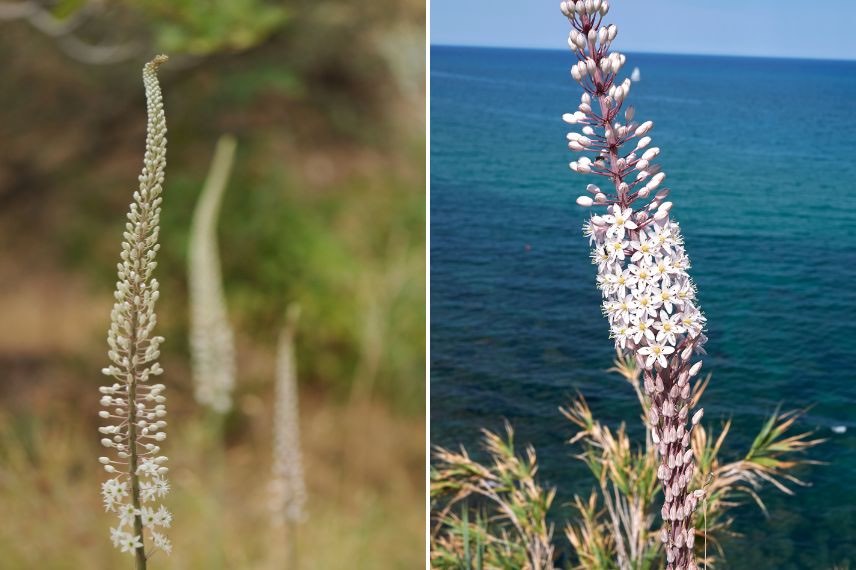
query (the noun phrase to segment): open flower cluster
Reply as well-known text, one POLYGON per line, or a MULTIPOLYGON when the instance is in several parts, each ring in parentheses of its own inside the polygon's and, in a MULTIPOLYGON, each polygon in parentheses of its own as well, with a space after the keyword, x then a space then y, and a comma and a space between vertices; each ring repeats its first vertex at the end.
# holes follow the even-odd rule
POLYGON ((101 371, 114 382, 100 388, 102 410, 98 415, 109 424, 99 428, 102 444, 112 455, 98 458, 104 470, 113 477, 102 484, 102 495, 105 509, 117 516, 118 522, 110 531, 114 546, 138 558, 138 568, 148 556, 146 547, 147 535, 154 548, 170 553, 171 545, 162 530, 171 526, 172 516, 158 501, 171 489, 166 478, 166 457, 160 454, 160 444, 166 437, 164 384, 149 384, 151 378, 163 372, 158 360, 163 338, 152 334, 156 325, 155 304, 159 297, 158 282, 152 275, 156 266, 162 186, 166 161, 166 125, 161 93, 156 74, 157 67, 167 59, 159 56, 144 66, 143 77, 147 99, 148 123, 144 167, 127 218, 108 337, 110 365, 101 371))
MULTIPOLYGON (((678 224, 670 220, 667 215, 656 216, 641 227, 635 221, 632 209, 615 204, 602 216, 593 216, 586 226, 586 232, 594 245, 591 258, 598 268, 597 282, 603 296, 603 309, 610 322, 610 330, 618 348, 624 351, 633 350, 639 357, 640 363, 647 369, 663 369, 669 367, 669 360, 678 348, 687 352, 687 359, 702 334, 705 318, 697 307, 695 286, 687 272, 689 266, 678 224)), ((669 205, 667 201, 659 211, 667 214, 669 205)))
POLYGON ((664 490, 662 539, 667 559, 667 570, 697 570, 693 552, 695 532, 692 517, 704 489, 689 490, 695 471, 690 432, 702 417, 702 410, 698 410, 687 427, 692 404, 690 380, 700 371, 701 362, 692 363, 694 355, 703 352, 705 319, 697 305, 695 287, 687 272, 689 266, 678 224, 670 219, 671 202, 664 201, 670 191, 662 186, 666 176, 655 162, 661 150, 651 146, 653 122, 635 122, 633 107, 624 108, 632 83, 629 78, 619 79, 627 57, 610 49, 618 31, 615 25, 602 25, 610 4, 605 0, 566 0, 560 5, 572 28, 567 42, 577 59, 570 74, 584 88, 577 110, 562 116, 564 121, 580 129, 567 134, 569 150, 583 154, 569 165, 574 172, 604 178, 603 188, 589 183, 586 194, 576 199, 581 207, 603 207, 602 213, 594 214, 583 227, 593 246, 592 257, 598 268, 598 284, 603 296, 603 305, 617 349, 634 354, 643 370, 652 440, 661 462, 657 475, 664 490))

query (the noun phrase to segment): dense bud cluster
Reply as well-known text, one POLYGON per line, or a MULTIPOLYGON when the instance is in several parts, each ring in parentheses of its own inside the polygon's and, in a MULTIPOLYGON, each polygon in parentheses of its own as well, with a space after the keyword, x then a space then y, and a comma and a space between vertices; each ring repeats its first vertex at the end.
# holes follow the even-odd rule
POLYGON ((692 363, 695 356, 703 351, 705 318, 697 306, 695 285, 687 272, 690 265, 678 224, 670 218, 671 202, 665 201, 669 190, 662 187, 665 175, 655 161, 661 151, 651 145, 652 121, 634 122, 634 108, 622 109, 632 84, 630 80, 617 78, 626 60, 624 55, 609 50, 618 28, 601 25, 609 4, 595 0, 564 1, 560 8, 573 26, 567 43, 578 59, 570 74, 584 88, 577 111, 563 115, 564 121, 581 129, 567 135, 569 150, 583 154, 569 166, 576 173, 601 176, 607 182, 601 186, 589 183, 586 194, 576 199, 579 206, 604 208, 604 212, 592 215, 583 228, 593 247, 592 258, 598 269, 598 285, 603 297, 603 311, 609 320, 611 336, 620 350, 634 354, 644 373, 644 387, 650 406, 648 413, 651 436, 661 462, 657 475, 663 486, 664 502, 660 513, 665 523, 661 533, 669 570, 696 570, 693 554, 694 536, 692 516, 705 491, 688 489, 696 472, 689 434, 702 417, 699 409, 687 426, 692 400, 691 380, 699 373, 701 362, 692 363))
POLYGON ((270 505, 274 523, 280 524, 301 522, 305 517, 306 491, 300 442, 296 355, 294 343, 298 310, 295 305, 289 309, 289 322, 281 333, 278 345, 274 424, 273 475, 271 482, 271 500, 270 505))
POLYGON ((102 496, 105 509, 118 515, 118 525, 110 530, 113 545, 143 561, 147 558, 146 534, 155 548, 170 553, 171 544, 161 531, 171 525, 172 516, 163 505, 156 504, 168 491, 166 457, 160 454, 160 443, 166 439, 164 384, 149 384, 149 380, 163 372, 158 362, 162 337, 152 335, 156 324, 155 304, 159 297, 158 282, 152 276, 156 264, 162 187, 166 160, 166 126, 161 93, 156 74, 156 68, 166 60, 166 56, 159 56, 144 67, 143 77, 147 99, 148 123, 144 166, 139 179, 139 190, 134 193, 125 229, 108 338, 110 365, 101 371, 115 381, 100 388, 102 410, 98 415, 109 424, 99 428, 102 445, 113 454, 99 458, 104 470, 114 476, 102 484, 102 496))
POLYGON ((198 402, 220 413, 227 413, 232 408, 232 395, 236 373, 234 335, 229 322, 222 282, 222 276, 217 241, 217 220, 235 154, 236 142, 232 137, 223 137, 218 143, 211 169, 195 210, 190 235, 188 269, 190 300, 190 341, 195 397, 198 402))

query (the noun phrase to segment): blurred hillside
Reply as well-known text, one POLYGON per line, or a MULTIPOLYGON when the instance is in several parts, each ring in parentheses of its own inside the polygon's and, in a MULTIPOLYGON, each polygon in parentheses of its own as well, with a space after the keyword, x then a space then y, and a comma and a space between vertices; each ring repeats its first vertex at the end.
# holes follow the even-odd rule
MULTIPOLYGON (((340 1, 183 0, 18 2, 0 0, 0 315, 0 466, 0 502, 22 515, 57 506, 57 494, 75 495, 65 507, 87 514, 68 535, 70 519, 56 521, 54 546, 43 553, 26 546, 17 523, 0 524, 0 553, 11 567, 61 568, 69 549, 92 543, 94 557, 66 561, 67 567, 114 567, 107 534, 108 518, 99 515, 96 416, 101 367, 106 364, 106 336, 124 215, 141 166, 145 129, 145 107, 140 73, 143 63, 158 51, 171 55, 161 74, 170 136, 157 277, 163 286, 158 311, 173 438, 165 450, 171 457, 205 425, 193 398, 189 367, 186 266, 189 223, 219 135, 234 133, 239 148, 218 228, 224 285, 237 340, 238 373, 235 409, 226 420, 226 485, 261 487, 266 484, 275 341, 289 302, 301 303, 302 315, 297 344, 311 510, 322 531, 308 530, 300 540, 322 557, 302 555, 305 567, 410 568, 424 559, 425 195, 424 3, 417 1, 380 0, 362 5, 340 1)), ((264 498, 255 490, 247 503, 233 498, 233 526, 227 568, 260 568, 270 561, 258 542, 265 515, 252 508, 264 498)), ((190 455, 178 460, 176 520, 204 516, 205 480, 199 480, 204 458, 190 455)), ((184 547, 170 567, 201 567, 184 547)), ((189 524, 185 541, 197 540, 189 524)))
POLYGON ((225 131, 237 135, 240 150, 219 226, 225 285, 232 316, 247 341, 271 347, 287 303, 298 300, 304 307, 301 372, 306 383, 346 396, 355 377, 402 409, 422 411, 424 364, 424 57, 424 9, 417 3, 379 2, 365 8, 339 2, 277 4, 245 0, 238 2, 144 2, 113 5, 95 13, 75 33, 91 42, 134 42, 134 57, 113 64, 89 65, 71 58, 57 41, 20 19, 2 23, 0 42, 3 81, 0 90, 0 232, 2 236, 2 301, 12 312, 14 333, 0 347, 6 361, 18 353, 30 360, 69 352, 100 363, 100 343, 106 322, 122 220, 140 166, 145 124, 140 67, 155 51, 167 51, 173 59, 163 72, 170 140, 159 274, 164 287, 161 309, 168 355, 186 356, 186 249, 188 224, 218 136, 225 131), (98 31, 115 26, 129 31, 106 40, 98 31), (204 20, 229 5, 235 15, 204 20), (82 304, 100 303, 92 312, 82 304))

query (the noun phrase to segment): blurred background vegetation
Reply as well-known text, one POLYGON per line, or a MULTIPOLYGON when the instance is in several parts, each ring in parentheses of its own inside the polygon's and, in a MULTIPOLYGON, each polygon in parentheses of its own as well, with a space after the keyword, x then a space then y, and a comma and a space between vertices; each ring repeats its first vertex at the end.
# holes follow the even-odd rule
POLYGON ((238 154, 218 227, 224 284, 238 349, 238 385, 226 435, 226 497, 221 501, 229 516, 225 568, 279 567, 265 548, 263 488, 268 471, 275 340, 289 302, 300 302, 303 314, 297 342, 310 517, 301 535, 301 565, 310 568, 414 568, 424 560, 425 196, 425 5, 421 0, 330 1, 201 0, 0 0, 0 315, 0 505, 17 516, 0 521, 0 552, 6 568, 117 568, 98 498, 97 405, 123 218, 140 168, 146 124, 140 68, 157 51, 172 57, 161 73, 170 135, 158 271, 163 293, 158 307, 169 398, 171 442, 164 450, 175 459, 176 554, 163 567, 198 568, 193 544, 202 542, 195 524, 207 512, 204 449, 194 445, 203 415, 193 402, 189 370, 186 262, 189 224, 218 136, 230 132, 238 139, 238 154), (42 514, 36 534, 51 534, 51 547, 34 549, 19 518, 42 514))

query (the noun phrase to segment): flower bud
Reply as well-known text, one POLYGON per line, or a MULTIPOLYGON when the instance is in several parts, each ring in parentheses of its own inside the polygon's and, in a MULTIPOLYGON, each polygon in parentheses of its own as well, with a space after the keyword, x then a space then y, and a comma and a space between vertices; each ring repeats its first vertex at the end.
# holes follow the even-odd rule
POLYGON ((634 148, 638 149, 636 150, 644 148, 650 144, 651 140, 651 138, 646 136, 646 137, 641 138, 637 143, 636 147, 634 148))
POLYGON ((695 412, 692 418, 691 422, 693 426, 697 425, 699 423, 703 416, 703 408, 700 408, 699 410, 695 412))
POLYGON ((593 205, 593 201, 591 197, 587 196, 579 196, 576 200, 577 205, 584 207, 589 207, 593 205))

